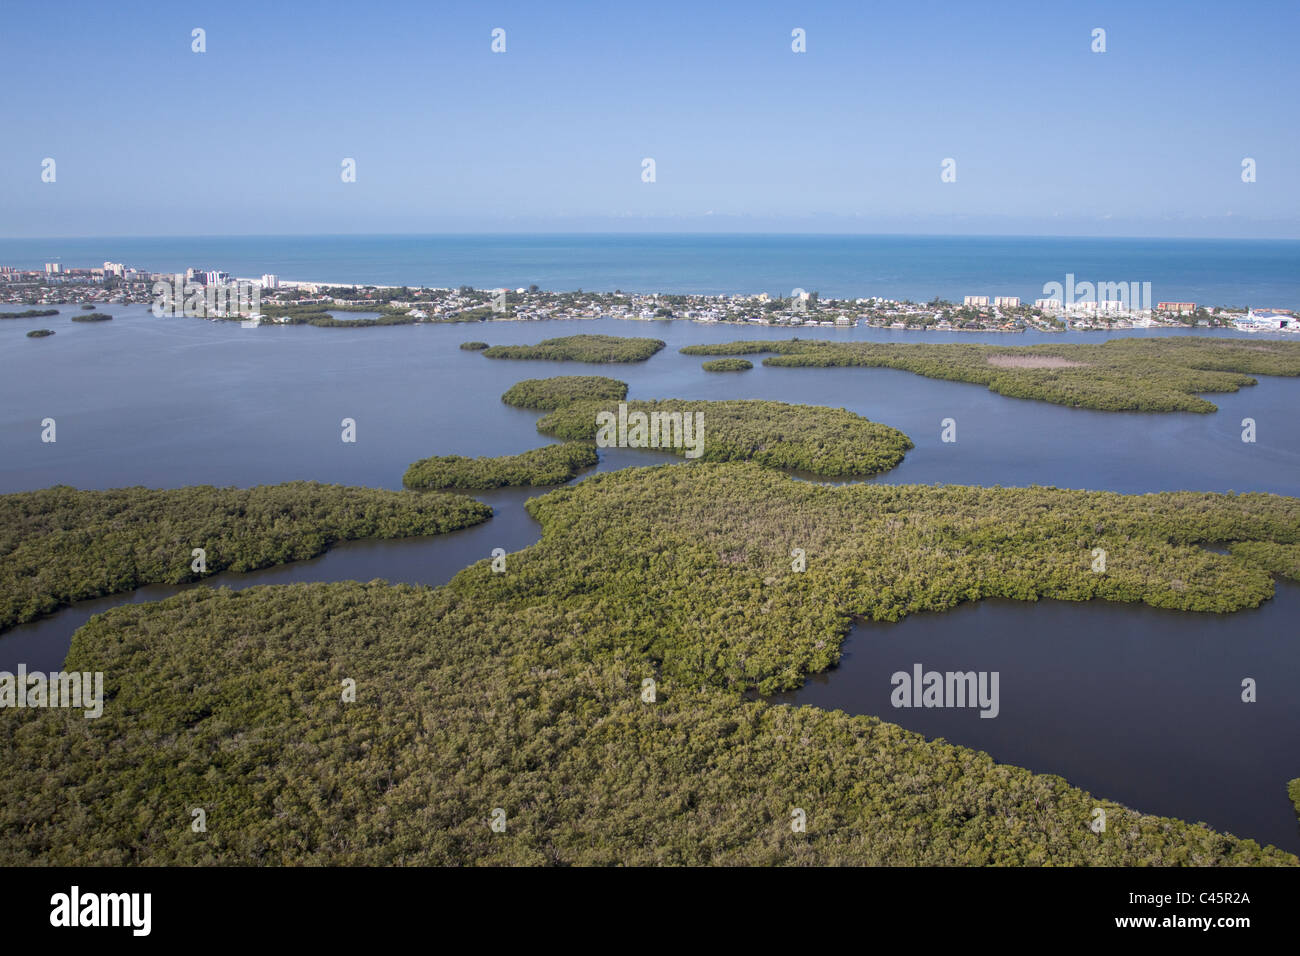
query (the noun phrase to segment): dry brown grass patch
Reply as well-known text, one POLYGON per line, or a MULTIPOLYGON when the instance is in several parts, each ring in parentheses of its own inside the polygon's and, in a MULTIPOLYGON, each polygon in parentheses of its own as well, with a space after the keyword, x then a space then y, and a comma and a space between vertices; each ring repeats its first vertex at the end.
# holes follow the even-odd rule
POLYGON ((988 364, 1003 368, 1020 368, 1033 369, 1086 367, 1091 363, 1077 362, 1056 356, 1036 355, 1002 355, 990 355, 987 359, 988 364))

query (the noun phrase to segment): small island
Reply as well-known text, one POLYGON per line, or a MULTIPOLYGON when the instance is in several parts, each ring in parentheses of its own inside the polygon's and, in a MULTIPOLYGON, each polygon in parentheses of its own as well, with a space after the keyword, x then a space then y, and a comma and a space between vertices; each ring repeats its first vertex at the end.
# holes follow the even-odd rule
POLYGON ((26 332, 26 337, 31 338, 39 338, 51 336, 55 334, 54 330, 44 329, 37 329, 26 332))
POLYGON ((715 372, 746 371, 753 368, 753 364, 747 360, 735 358, 728 358, 708 361, 704 362, 701 367, 704 371, 715 372))
POLYGON ((514 407, 550 411, 579 400, 623 400, 629 391, 627 383, 614 379, 600 376, 558 376, 544 379, 532 379, 520 381, 501 396, 503 402, 514 407))
POLYGON ((661 340, 641 337, 625 337, 596 334, 578 334, 569 336, 544 340, 534 345, 494 346, 481 351, 488 358, 531 360, 573 361, 591 363, 628 363, 645 361, 665 347, 666 343, 661 340))
POLYGON ((46 317, 59 314, 57 309, 32 309, 21 312, 0 312, 0 319, 16 319, 38 317, 46 317))
POLYGON ((480 351, 485 350, 489 347, 488 343, 479 341, 462 342, 459 347, 461 350, 474 351, 480 351))
POLYGON ((594 466, 599 460, 594 446, 584 442, 567 442, 534 449, 517 455, 494 457, 435 456, 419 460, 408 467, 403 479, 404 486, 411 489, 483 490, 508 486, 548 486, 564 484, 584 468, 594 466))
POLYGON ((631 424, 639 414, 649 424, 644 435, 635 434, 635 426, 626 430, 626 444, 620 434, 619 447, 658 449, 709 462, 751 461, 767 468, 783 469, 831 478, 863 478, 889 470, 898 465, 914 445, 905 433, 845 410, 768 401, 702 401, 668 400, 623 402, 581 400, 563 406, 539 419, 537 429, 543 434, 572 441, 600 439, 598 416, 604 414, 631 424))
POLYGON ((748 341, 683 347, 680 353, 693 356, 770 354, 762 364, 774 367, 879 367, 906 370, 926 377, 979 384, 1001 395, 1105 411, 1188 412, 1213 413, 1218 408, 1199 393, 1226 393, 1257 384, 1254 375, 1300 376, 1300 342, 1254 341, 1195 336, 1175 338, 1117 338, 1098 344, 1073 344, 1012 347, 972 344, 903 344, 795 339, 748 341))
POLYGON ((71 321, 84 323, 108 321, 112 320, 112 316, 104 313, 94 312, 83 314, 75 314, 71 317, 71 321))

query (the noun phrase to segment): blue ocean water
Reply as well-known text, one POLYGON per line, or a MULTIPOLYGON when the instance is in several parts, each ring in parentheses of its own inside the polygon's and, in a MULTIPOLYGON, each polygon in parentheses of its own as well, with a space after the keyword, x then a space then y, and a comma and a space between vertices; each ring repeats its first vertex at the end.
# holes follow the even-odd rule
POLYGON ((273 272, 283 279, 395 285, 514 287, 536 284, 543 289, 688 293, 767 293, 786 295, 796 287, 834 297, 881 296, 926 301, 936 296, 957 301, 966 294, 1011 295, 1030 301, 1043 295, 1043 286, 1073 274, 1078 282, 1150 282, 1153 301, 1191 301, 1207 305, 1300 308, 1300 240, 1145 239, 1111 238, 639 234, 502 235, 296 236, 64 239, 0 239, 0 264, 39 269, 45 262, 60 261, 69 266, 97 266, 109 260, 149 270, 220 269, 244 278, 273 272))

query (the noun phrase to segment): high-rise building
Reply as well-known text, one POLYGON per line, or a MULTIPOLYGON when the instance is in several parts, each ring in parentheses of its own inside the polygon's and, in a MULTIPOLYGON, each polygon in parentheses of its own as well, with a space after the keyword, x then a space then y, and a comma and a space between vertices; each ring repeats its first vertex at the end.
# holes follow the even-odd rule
POLYGON ((45 263, 45 270, 46 274, 59 274, 63 271, 61 263, 45 263))
POLYGON ((264 274, 261 278, 261 287, 269 289, 277 289, 279 284, 278 276, 274 274, 264 274))
POLYGON ((982 295, 968 295, 964 297, 964 305, 968 307, 987 307, 989 304, 989 297, 982 295))
POLYGON ((1019 297, 1011 296, 999 296, 994 298, 994 305, 1001 308, 1002 307, 1010 308, 1019 307, 1021 301, 1019 297))

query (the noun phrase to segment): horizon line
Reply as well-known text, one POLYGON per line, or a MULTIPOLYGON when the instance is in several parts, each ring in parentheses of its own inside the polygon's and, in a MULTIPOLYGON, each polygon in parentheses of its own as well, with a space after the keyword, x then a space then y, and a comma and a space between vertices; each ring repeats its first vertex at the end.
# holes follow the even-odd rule
POLYGON ((544 230, 502 231, 375 232, 337 233, 312 232, 294 233, 121 234, 44 236, 0 236, 0 242, 31 242, 105 240, 285 239, 319 239, 513 237, 559 236, 564 237, 682 237, 733 238, 756 237, 805 238, 992 239, 1046 239, 1128 241, 1157 240, 1175 242, 1215 241, 1230 242, 1300 242, 1300 237, 1182 236, 1143 235, 1121 236, 1036 233, 814 232, 751 231, 587 230, 544 230))

